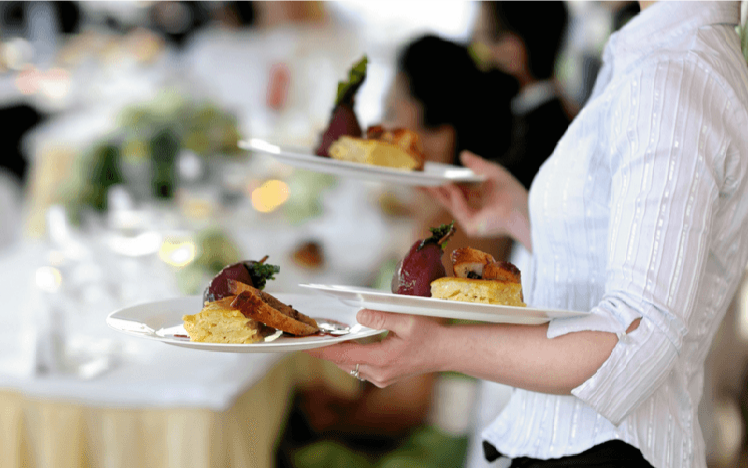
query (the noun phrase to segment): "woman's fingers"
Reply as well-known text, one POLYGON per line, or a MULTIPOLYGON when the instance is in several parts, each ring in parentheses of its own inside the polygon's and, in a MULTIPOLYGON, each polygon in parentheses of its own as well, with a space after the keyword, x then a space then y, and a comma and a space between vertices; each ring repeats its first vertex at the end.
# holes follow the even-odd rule
POLYGON ((357 364, 381 361, 380 350, 382 342, 363 345, 353 342, 344 342, 339 344, 306 350, 305 352, 314 357, 330 361, 341 367, 352 368, 357 364))
POLYGON ((460 153, 460 158, 463 165, 471 169, 475 173, 479 175, 484 175, 490 178, 490 177, 495 176, 498 169, 497 165, 482 158, 469 151, 465 150, 460 153))
POLYGON ((460 225, 464 225, 469 224, 473 214, 473 209, 469 206, 464 192, 457 186, 453 184, 449 184, 432 190, 433 197, 453 215, 460 225))
POLYGON ((403 332, 403 328, 408 325, 409 316, 401 314, 385 312, 367 309, 361 309, 357 314, 357 321, 363 325, 373 329, 382 330, 388 330, 400 334, 403 332))

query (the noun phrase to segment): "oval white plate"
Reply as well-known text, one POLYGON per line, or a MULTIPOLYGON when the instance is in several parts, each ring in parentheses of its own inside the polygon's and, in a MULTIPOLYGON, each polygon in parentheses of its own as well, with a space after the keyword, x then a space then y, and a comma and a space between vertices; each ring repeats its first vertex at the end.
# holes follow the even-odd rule
POLYGON ((312 289, 337 298, 342 303, 351 307, 372 309, 390 312, 486 322, 528 324, 539 324, 547 322, 554 318, 571 317, 584 315, 588 312, 541 309, 529 307, 521 307, 452 301, 434 298, 415 296, 399 295, 369 288, 349 286, 312 284, 300 284, 300 286, 312 289))
POLYGON ((431 162, 426 162, 424 171, 408 171, 353 162, 343 161, 318 156, 308 151, 287 147, 283 148, 258 139, 241 140, 237 145, 243 149, 261 152, 272 156, 277 160, 292 166, 328 174, 350 177, 372 181, 394 183, 416 186, 437 186, 449 183, 475 183, 482 182, 485 178, 477 175, 467 168, 431 162))
POLYGON ((202 308, 202 296, 191 296, 174 298, 161 301, 137 304, 110 313, 107 319, 107 324, 117 331, 131 335, 154 340, 171 345, 211 351, 242 353, 268 353, 289 352, 325 346, 336 343, 373 336, 384 332, 384 330, 374 330, 356 323, 355 315, 358 309, 348 307, 330 298, 317 295, 285 294, 272 294, 283 302, 292 305, 306 315, 316 318, 332 319, 351 325, 353 329, 351 333, 341 336, 319 335, 300 337, 285 336, 279 332, 262 342, 249 344, 225 344, 193 342, 177 335, 188 335, 183 327, 182 316, 198 313, 202 308))

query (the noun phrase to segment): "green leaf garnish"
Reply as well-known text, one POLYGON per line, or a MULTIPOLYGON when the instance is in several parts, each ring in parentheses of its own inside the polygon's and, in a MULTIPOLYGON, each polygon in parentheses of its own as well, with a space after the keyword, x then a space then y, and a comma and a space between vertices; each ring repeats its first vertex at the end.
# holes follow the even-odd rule
POLYGON ((455 221, 454 220, 449 224, 444 224, 435 228, 429 228, 432 234, 432 236, 422 240, 422 241, 417 250, 421 250, 427 243, 435 243, 443 250, 445 249, 446 243, 456 230, 454 226, 455 221))
POLYGON ((337 94, 335 104, 336 107, 343 103, 350 103, 366 77, 368 58, 365 54, 349 71, 348 81, 340 81, 338 84, 337 94))
POLYGON ((262 290, 268 280, 273 280, 275 274, 279 273, 280 267, 276 265, 267 264, 256 262, 248 266, 249 273, 255 288, 262 290))

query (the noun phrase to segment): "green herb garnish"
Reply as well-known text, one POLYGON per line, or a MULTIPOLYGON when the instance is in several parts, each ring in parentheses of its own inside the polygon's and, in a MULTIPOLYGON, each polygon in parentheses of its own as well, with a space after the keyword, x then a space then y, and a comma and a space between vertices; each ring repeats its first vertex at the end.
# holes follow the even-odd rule
POLYGON ((255 288, 262 290, 268 280, 273 280, 275 274, 279 273, 280 267, 276 265, 267 264, 256 262, 249 265, 247 265, 252 282, 255 288))
POLYGON ((449 238, 455 233, 456 229, 454 226, 455 221, 454 220, 449 224, 444 224, 436 228, 429 228, 432 234, 432 236, 422 240, 417 250, 421 250, 427 243, 436 243, 443 251, 449 238))
POLYGON ((337 95, 335 103, 336 107, 343 103, 351 103, 355 94, 362 84, 366 76, 368 59, 365 54, 349 71, 348 81, 340 81, 338 84, 337 95))

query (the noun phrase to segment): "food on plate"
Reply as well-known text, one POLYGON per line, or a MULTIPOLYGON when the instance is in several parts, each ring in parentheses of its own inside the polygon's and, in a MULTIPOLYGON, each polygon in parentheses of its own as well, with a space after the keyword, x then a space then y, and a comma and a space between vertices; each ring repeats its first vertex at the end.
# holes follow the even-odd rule
POLYGON ((259 342, 278 330, 298 336, 306 336, 317 332, 318 328, 315 320, 297 311, 270 294, 262 290, 268 280, 273 279, 275 274, 279 272, 279 266, 266 264, 267 256, 259 261, 244 261, 227 266, 213 278, 204 293, 204 307, 198 314, 183 316, 184 327, 192 341, 201 342, 243 344, 259 342))
POLYGON ((455 277, 468 278, 474 278, 472 279, 482 278, 485 266, 496 261, 492 255, 469 247, 465 247, 453 251, 450 257, 453 267, 453 272, 455 277))
POLYGON ((247 285, 240 284, 237 294, 231 303, 231 307, 239 310, 246 317, 266 325, 293 335, 300 336, 311 335, 319 330, 315 320, 299 312, 289 305, 284 304, 272 295, 247 285))
POLYGON ((279 266, 264 263, 268 257, 266 256, 259 261, 244 261, 232 264, 225 267, 214 277, 206 288, 203 294, 203 302, 212 302, 228 296, 232 294, 229 288, 228 279, 235 280, 255 287, 259 289, 263 289, 267 281, 274 279, 274 275, 279 272, 279 266))
POLYGON ((366 75, 368 59, 365 55, 361 60, 354 65, 350 70, 347 82, 339 81, 336 99, 327 128, 323 133, 320 141, 314 153, 319 156, 329 157, 328 151, 331 145, 342 136, 347 136, 360 137, 364 134, 354 111, 354 107, 355 95, 365 79, 366 75))
POLYGON ((425 158, 420 140, 416 132, 402 128, 387 130, 380 126, 375 126, 368 129, 366 138, 359 138, 348 136, 342 136, 330 146, 328 153, 330 157, 337 160, 348 161, 412 171, 422 171, 425 163, 425 158))
POLYGON ((454 222, 430 229, 432 236, 415 242, 407 253, 397 265, 391 283, 391 291, 396 294, 431 297, 431 282, 447 275, 442 260, 445 244, 455 232, 454 222))
POLYGON ((454 250, 451 256, 455 277, 445 277, 434 280, 430 285, 432 297, 465 302, 473 302, 524 307, 520 270, 515 265, 504 261, 495 261, 491 255, 470 247, 454 250))
POLYGON ((234 298, 228 297, 216 301, 206 303, 200 313, 193 315, 183 315, 184 327, 192 341, 199 342, 245 344, 258 342, 275 333, 275 329, 267 326, 260 322, 248 318, 239 310, 230 306, 234 298))

